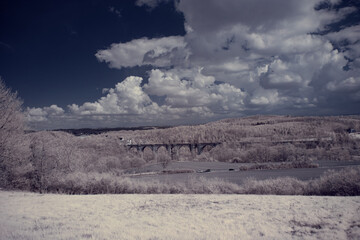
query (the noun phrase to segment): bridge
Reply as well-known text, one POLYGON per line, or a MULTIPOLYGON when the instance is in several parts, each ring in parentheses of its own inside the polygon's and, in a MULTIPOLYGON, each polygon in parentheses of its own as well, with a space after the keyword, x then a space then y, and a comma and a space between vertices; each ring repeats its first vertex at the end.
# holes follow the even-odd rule
MULTIPOLYGON (((128 150, 135 148, 139 152, 143 155, 145 149, 148 148, 152 150, 156 154, 159 148, 164 147, 168 152, 172 159, 174 155, 179 153, 180 148, 185 147, 190 150, 191 154, 196 155, 194 154, 200 155, 207 146, 209 146, 212 148, 218 145, 222 144, 222 142, 198 143, 173 143, 165 144, 167 143, 159 144, 131 144, 131 140, 126 146, 128 150)), ((237 141, 232 143, 235 143, 245 145, 260 143, 265 144, 279 144, 298 143, 302 143, 309 144, 314 143, 318 144, 321 141, 327 142, 333 139, 329 137, 324 138, 320 138, 294 139, 285 140, 271 141, 237 141)))
POLYGON ((130 144, 126 145, 128 150, 135 148, 139 153, 140 151, 143 155, 145 149, 148 148, 154 152, 155 154, 157 153, 159 148, 164 147, 168 152, 172 159, 173 158, 174 154, 178 154, 180 148, 185 147, 189 149, 192 154, 195 154, 200 155, 207 146, 209 146, 212 148, 216 146, 222 144, 219 142, 213 142, 211 143, 184 143, 164 144, 130 144))

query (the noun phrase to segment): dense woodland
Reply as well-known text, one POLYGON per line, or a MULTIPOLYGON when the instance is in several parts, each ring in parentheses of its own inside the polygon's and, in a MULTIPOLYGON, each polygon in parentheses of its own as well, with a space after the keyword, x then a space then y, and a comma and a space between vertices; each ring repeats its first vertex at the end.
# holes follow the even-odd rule
POLYGON ((0 121, 0 183, 2 188, 13 188, 44 192, 51 191, 61 191, 61 186, 67 186, 79 182, 79 178, 73 176, 82 176, 84 185, 88 184, 86 179, 97 182, 105 181, 102 176, 118 178, 128 169, 161 162, 165 168, 170 161, 212 161, 253 163, 288 162, 302 163, 317 160, 355 160, 360 156, 360 141, 356 137, 356 133, 349 134, 349 129, 360 130, 360 116, 310 117, 274 116, 256 116, 233 119, 227 119, 196 126, 181 126, 162 129, 134 130, 126 130, 105 132, 101 134, 76 136, 68 132, 60 131, 25 132, 26 127, 21 110, 21 100, 0 81, 0 108, 1 112, 0 121), (206 148, 201 155, 193 155, 187 148, 181 148, 176 158, 172 160, 164 148, 159 148, 157 155, 147 148, 142 156, 136 150, 128 151, 126 144, 128 139, 134 144, 159 143, 188 143, 217 142, 222 143, 214 148, 206 148), (294 140, 317 140, 310 143, 302 143, 294 140), (285 140, 296 141, 284 143, 285 140))

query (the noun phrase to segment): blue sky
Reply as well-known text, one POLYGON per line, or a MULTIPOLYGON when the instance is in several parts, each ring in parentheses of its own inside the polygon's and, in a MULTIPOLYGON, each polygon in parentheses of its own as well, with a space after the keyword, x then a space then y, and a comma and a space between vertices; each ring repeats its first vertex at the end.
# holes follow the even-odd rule
POLYGON ((199 123, 223 118, 262 114, 321 115, 360 114, 360 5, 359 1, 319 0, 226 0, 222 1, 208 0, 151 0, 33 1, 3 0, 0 4, 0 77, 7 85, 17 92, 24 102, 24 110, 29 127, 39 129, 93 127, 117 127, 155 125, 170 125, 199 123))

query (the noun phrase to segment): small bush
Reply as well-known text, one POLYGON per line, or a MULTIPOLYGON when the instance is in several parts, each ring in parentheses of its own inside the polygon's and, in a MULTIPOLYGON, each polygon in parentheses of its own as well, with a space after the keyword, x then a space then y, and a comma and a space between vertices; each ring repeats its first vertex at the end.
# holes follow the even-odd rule
POLYGON ((355 168, 348 168, 338 171, 334 171, 332 170, 325 173, 318 179, 309 182, 307 189, 307 195, 319 195, 342 196, 356 196, 360 195, 360 167, 355 168))
POLYGON ((161 164, 164 169, 167 168, 168 164, 169 165, 171 161, 171 156, 167 155, 169 154, 163 153, 159 153, 157 157, 157 160, 160 164, 161 162, 161 164))
POLYGON ((318 179, 307 181, 301 181, 290 177, 262 180, 261 181, 252 179, 248 179, 242 186, 242 193, 247 194, 263 194, 286 195, 298 195, 341 196, 360 196, 360 167, 356 168, 347 168, 340 171, 327 171, 318 179))
POLYGON ((239 185, 232 183, 227 182, 221 179, 215 178, 211 179, 202 177, 198 178, 192 177, 185 183, 186 191, 185 193, 196 194, 232 194, 241 193, 241 187, 239 187, 239 185))
POLYGON ((341 148, 332 148, 328 150, 323 152, 323 154, 321 157, 321 159, 331 160, 336 161, 347 161, 352 160, 352 156, 350 154, 349 149, 341 148))
POLYGON ((260 181, 259 180, 249 179, 242 185, 244 194, 263 194, 284 195, 304 195, 306 187, 306 183, 302 181, 293 178, 287 177, 283 177, 285 178, 280 178, 264 180, 260 181))

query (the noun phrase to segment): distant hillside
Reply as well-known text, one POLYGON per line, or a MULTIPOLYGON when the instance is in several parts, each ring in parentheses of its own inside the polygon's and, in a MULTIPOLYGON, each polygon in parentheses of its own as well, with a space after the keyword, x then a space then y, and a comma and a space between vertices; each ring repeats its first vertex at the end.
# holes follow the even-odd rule
POLYGON ((161 129, 165 129, 170 127, 168 126, 155 127, 151 126, 141 126, 141 127, 121 128, 122 127, 116 128, 101 128, 95 129, 91 128, 71 129, 57 129, 52 131, 59 131, 66 132, 72 134, 76 136, 87 135, 96 135, 108 132, 119 131, 129 131, 142 130, 161 129))
POLYGON ((313 138, 334 138, 339 137, 339 134, 346 134, 349 129, 356 131, 360 130, 360 116, 337 116, 315 117, 270 116, 252 116, 243 118, 227 119, 221 120, 201 125, 191 126, 180 126, 162 129, 147 129, 147 131, 135 130, 137 131, 118 131, 108 132, 108 136, 120 136, 128 139, 132 139, 134 143, 156 143, 209 142, 228 142, 251 141, 279 141, 292 139, 313 138))

